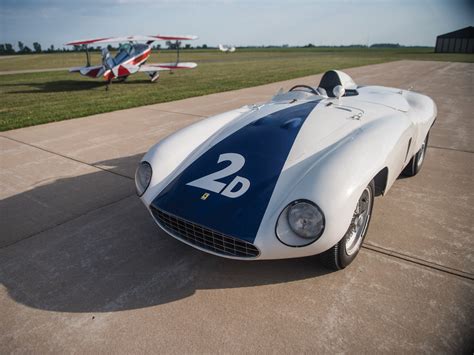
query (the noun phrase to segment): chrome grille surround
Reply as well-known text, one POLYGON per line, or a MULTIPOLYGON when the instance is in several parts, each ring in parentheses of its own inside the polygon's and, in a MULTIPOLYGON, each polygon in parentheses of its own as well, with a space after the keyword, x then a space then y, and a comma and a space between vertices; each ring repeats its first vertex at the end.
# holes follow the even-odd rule
POLYGON ((202 249, 210 251, 223 256, 242 258, 255 258, 259 256, 260 252, 254 245, 245 241, 229 236, 223 234, 200 225, 191 222, 163 211, 153 206, 149 206, 153 215, 163 229, 177 238, 202 249))

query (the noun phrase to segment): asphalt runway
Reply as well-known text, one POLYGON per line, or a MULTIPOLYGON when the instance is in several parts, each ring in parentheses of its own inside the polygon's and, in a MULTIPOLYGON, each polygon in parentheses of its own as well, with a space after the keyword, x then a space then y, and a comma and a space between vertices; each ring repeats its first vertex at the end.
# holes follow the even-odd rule
POLYGON ((268 85, 103 114, 0 133, 0 283, 0 352, 72 353, 96 352, 119 353, 154 352, 166 353, 321 352, 473 353, 474 345, 474 181, 473 64, 443 62, 399 61, 345 70, 360 84, 374 84, 412 89, 431 96, 438 105, 438 119, 432 130, 424 168, 417 177, 399 179, 387 195, 376 199, 373 218, 364 247, 354 263, 344 271, 330 272, 318 264, 316 257, 275 261, 243 262, 224 259, 195 250, 160 232, 134 193, 133 174, 138 161, 151 145, 180 128, 211 115, 247 104, 268 100, 281 87, 288 89, 296 83, 317 85, 321 76, 317 75, 268 85))

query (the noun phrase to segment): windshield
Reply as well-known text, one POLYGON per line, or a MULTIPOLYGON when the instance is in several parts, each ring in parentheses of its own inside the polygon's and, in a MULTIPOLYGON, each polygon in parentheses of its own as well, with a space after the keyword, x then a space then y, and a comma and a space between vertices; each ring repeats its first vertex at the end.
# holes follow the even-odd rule
POLYGON ((321 99, 321 96, 315 95, 311 92, 295 90, 295 91, 284 92, 282 91, 278 92, 272 99, 273 102, 280 102, 287 103, 288 101, 299 100, 308 100, 321 99))

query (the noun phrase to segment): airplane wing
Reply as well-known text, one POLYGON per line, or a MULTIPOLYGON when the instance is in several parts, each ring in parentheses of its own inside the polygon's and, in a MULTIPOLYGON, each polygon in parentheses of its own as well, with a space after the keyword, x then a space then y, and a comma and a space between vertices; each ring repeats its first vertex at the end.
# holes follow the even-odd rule
POLYGON ((73 41, 65 44, 68 45, 73 45, 96 44, 117 43, 124 42, 143 42, 163 40, 194 40, 199 37, 192 35, 151 35, 147 36, 141 35, 134 35, 132 36, 114 37, 110 37, 91 39, 73 41))
POLYGON ((160 40, 194 40, 198 39, 198 36, 192 35, 156 35, 154 36, 148 36, 151 37, 156 38, 160 40))
POLYGON ((196 65, 198 64, 191 62, 182 62, 178 63, 163 63, 149 64, 143 65, 139 68, 139 72, 153 72, 170 70, 181 69, 192 69, 198 66, 196 65))

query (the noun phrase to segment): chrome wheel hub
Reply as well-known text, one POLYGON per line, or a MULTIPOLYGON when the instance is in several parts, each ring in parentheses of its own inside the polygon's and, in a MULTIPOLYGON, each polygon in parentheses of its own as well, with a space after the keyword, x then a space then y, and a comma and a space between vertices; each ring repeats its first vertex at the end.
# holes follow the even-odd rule
POLYGON ((370 218, 372 199, 372 192, 368 186, 363 192, 360 198, 356 207, 348 233, 349 235, 346 241, 345 246, 345 250, 347 255, 351 255, 358 251, 362 243, 370 218))
POLYGON ((426 137, 422 144, 422 147, 421 147, 417 163, 417 164, 419 168, 422 164, 424 159, 426 148, 426 137))

